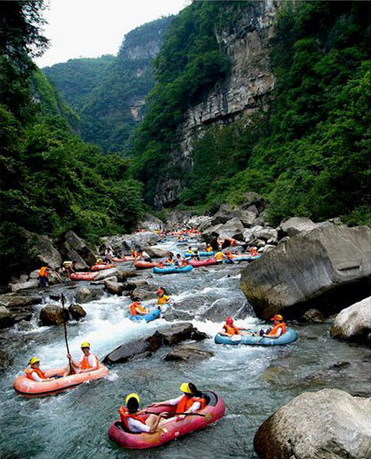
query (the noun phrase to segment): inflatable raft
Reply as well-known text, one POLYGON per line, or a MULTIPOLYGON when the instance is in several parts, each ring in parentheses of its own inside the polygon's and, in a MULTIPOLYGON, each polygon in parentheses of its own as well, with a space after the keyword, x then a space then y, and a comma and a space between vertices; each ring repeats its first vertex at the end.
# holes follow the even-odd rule
MULTIPOLYGON (((237 344, 252 345, 267 346, 282 345, 289 344, 297 340, 298 336, 296 331, 290 328, 288 328, 286 333, 285 333, 278 338, 270 338, 258 336, 250 335, 238 335, 226 336, 219 333, 215 336, 215 343, 220 344, 224 344, 239 345, 237 344)), ((251 330, 255 331, 253 332, 258 332, 262 327, 258 327, 251 330)))
POLYGON ((70 279, 72 280, 91 281, 95 279, 98 274, 99 273, 93 272, 79 272, 75 273, 71 273, 70 275, 70 279))
POLYGON ((156 267, 158 266, 158 263, 152 262, 140 261, 138 261, 134 263, 135 268, 138 269, 144 269, 156 267))
POLYGON ((153 272, 157 274, 162 274, 181 273, 192 271, 193 267, 192 265, 188 265, 183 267, 179 267, 174 265, 164 267, 160 268, 161 267, 155 267, 153 268, 153 272))
POLYGON ((200 267, 204 266, 215 265, 219 263, 219 261, 214 258, 208 258, 210 259, 200 260, 190 260, 189 263, 191 265, 194 267, 200 267))
MULTIPOLYGON (((110 439, 115 442, 121 447, 131 449, 144 449, 158 446, 176 439, 182 436, 203 428, 215 422, 224 416, 225 410, 225 404, 222 398, 212 391, 203 393, 203 396, 208 400, 208 404, 201 410, 194 415, 188 416, 181 420, 174 418, 170 419, 157 431, 151 434, 147 433, 131 433, 125 430, 120 421, 114 422, 110 427, 108 434, 110 439)), ((167 405, 156 407, 149 407, 149 411, 155 413, 174 411, 174 407, 167 405)))
MULTIPOLYGON (((28 397, 37 396, 44 396, 53 395, 73 388, 83 383, 88 381, 102 378, 108 374, 109 372, 108 368, 101 364, 98 370, 77 374, 71 375, 53 380, 44 382, 37 382, 30 379, 24 374, 18 377, 13 383, 13 387, 18 394, 28 397)), ((44 372, 47 377, 51 377, 55 375, 61 376, 65 373, 66 369, 65 367, 61 368, 53 369, 44 372)))
MULTIPOLYGON (((198 252, 198 255, 201 257, 212 257, 216 254, 215 253, 214 251, 210 252, 198 252)), ((195 256, 195 254, 194 253, 186 252, 185 255, 185 257, 191 258, 195 256)))
POLYGON ((137 315, 135 316, 130 314, 130 319, 134 321, 140 321, 144 320, 147 322, 153 321, 154 320, 160 317, 161 313, 161 309, 157 307, 154 307, 148 314, 144 315, 137 315))
POLYGON ((112 260, 114 262, 119 262, 117 263, 128 261, 134 261, 135 258, 132 256, 124 256, 123 258, 119 258, 113 257, 112 260))
POLYGON ((108 264, 97 264, 91 267, 91 271, 97 271, 109 269, 114 268, 116 265, 114 263, 110 263, 108 264))

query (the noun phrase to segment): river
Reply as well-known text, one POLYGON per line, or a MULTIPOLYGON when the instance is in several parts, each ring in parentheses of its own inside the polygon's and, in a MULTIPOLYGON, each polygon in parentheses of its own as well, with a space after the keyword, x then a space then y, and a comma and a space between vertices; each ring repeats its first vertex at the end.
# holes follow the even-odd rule
MULTIPOLYGON (((369 352, 367 348, 336 341, 329 336, 329 323, 301 326, 295 326, 299 335, 298 341, 291 345, 280 347, 223 346, 214 343, 213 338, 222 323, 204 319, 220 302, 231 301, 244 306, 245 298, 239 289, 240 265, 194 269, 191 273, 158 276, 158 284, 167 287, 179 308, 188 301, 199 301, 193 324, 212 337, 202 342, 202 347, 213 352, 215 356, 207 360, 180 364, 162 360, 170 348, 162 348, 150 358, 113 366, 109 375, 104 379, 84 384, 73 390, 53 397, 28 399, 17 396, 12 387, 12 382, 23 370, 31 356, 38 356, 42 362, 41 368, 62 366, 66 363, 63 327, 37 327, 37 312, 29 331, 13 329, 2 332, 0 337, 7 340, 7 349, 16 354, 13 363, 0 378, 0 432, 1 458, 15 459, 30 458, 48 459, 52 458, 133 458, 212 459, 216 456, 223 458, 256 458, 253 448, 253 436, 263 420, 294 397, 307 390, 314 391, 329 387, 343 389, 353 394, 370 395, 369 368, 369 352), (226 416, 216 424, 164 446, 152 450, 132 451, 120 449, 108 438, 107 432, 111 423, 116 419, 125 394, 138 391, 144 404, 179 396, 179 385, 184 381, 192 381, 201 389, 215 391, 224 398, 227 408, 226 416)), ((157 329, 170 323, 162 319, 147 324, 131 322, 127 316, 127 307, 131 301, 126 297, 108 296, 83 305, 88 315, 79 323, 71 322, 68 327, 70 351, 77 359, 81 353, 79 346, 82 341, 90 341, 93 352, 102 357, 119 345, 135 338, 150 335, 157 329)), ((252 325, 258 322, 251 312, 236 325, 252 325)), ((173 243, 161 245, 170 249, 176 248, 173 243)))

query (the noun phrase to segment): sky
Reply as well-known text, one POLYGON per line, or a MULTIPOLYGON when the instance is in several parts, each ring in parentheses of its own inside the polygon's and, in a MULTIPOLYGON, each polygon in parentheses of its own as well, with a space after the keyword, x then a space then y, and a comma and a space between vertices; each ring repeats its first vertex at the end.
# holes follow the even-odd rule
POLYGON ((104 54, 117 54, 125 34, 137 27, 160 17, 178 13, 182 9, 189 4, 191 0, 49 0, 49 9, 44 11, 43 16, 48 22, 44 27, 44 34, 51 42, 49 48, 42 57, 34 59, 39 68, 67 61, 72 58, 87 57, 98 57, 104 54))

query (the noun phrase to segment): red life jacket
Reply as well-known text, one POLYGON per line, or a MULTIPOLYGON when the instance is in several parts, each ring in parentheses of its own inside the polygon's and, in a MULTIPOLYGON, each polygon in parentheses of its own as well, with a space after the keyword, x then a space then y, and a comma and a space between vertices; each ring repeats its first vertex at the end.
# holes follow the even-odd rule
POLYGON ((128 421, 131 418, 139 421, 145 424, 145 420, 144 415, 129 413, 128 409, 124 406, 122 406, 119 411, 121 420, 121 422, 126 429, 126 430, 130 432, 131 430, 128 421))
POLYGON ((43 371, 39 369, 34 368, 26 368, 25 371, 27 378, 33 381, 35 381, 33 377, 32 378, 32 373, 35 372, 36 372, 38 376, 42 379, 47 379, 47 378, 43 371))
MULTIPOLYGON (((80 365, 80 369, 83 370, 94 369, 90 363, 88 359, 89 359, 89 356, 85 356, 85 354, 82 360, 80 365)), ((95 356, 97 360, 98 363, 98 358, 95 356)))
POLYGON ((287 325, 283 322, 273 326, 272 330, 268 333, 268 337, 270 335, 275 335, 280 327, 282 330, 282 335, 287 332, 287 325))
POLYGON ((200 402, 201 406, 199 410, 201 410, 205 407, 207 403, 205 399, 201 397, 196 397, 194 396, 190 397, 186 395, 183 395, 182 399, 180 401, 177 406, 175 413, 177 414, 186 412, 195 402, 200 402))

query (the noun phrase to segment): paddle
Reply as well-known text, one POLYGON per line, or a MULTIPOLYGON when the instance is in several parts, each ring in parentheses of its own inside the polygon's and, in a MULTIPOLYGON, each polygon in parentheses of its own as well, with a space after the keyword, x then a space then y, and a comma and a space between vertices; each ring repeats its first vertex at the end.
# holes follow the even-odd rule
MULTIPOLYGON (((67 312, 67 310, 65 308, 65 298, 63 292, 61 295, 61 299, 63 311, 63 319, 64 331, 67 354, 71 354, 70 353, 68 342, 67 333, 66 317, 65 312, 67 312)), ((70 375, 75 374, 75 371, 72 365, 70 359, 69 361, 70 375)))

